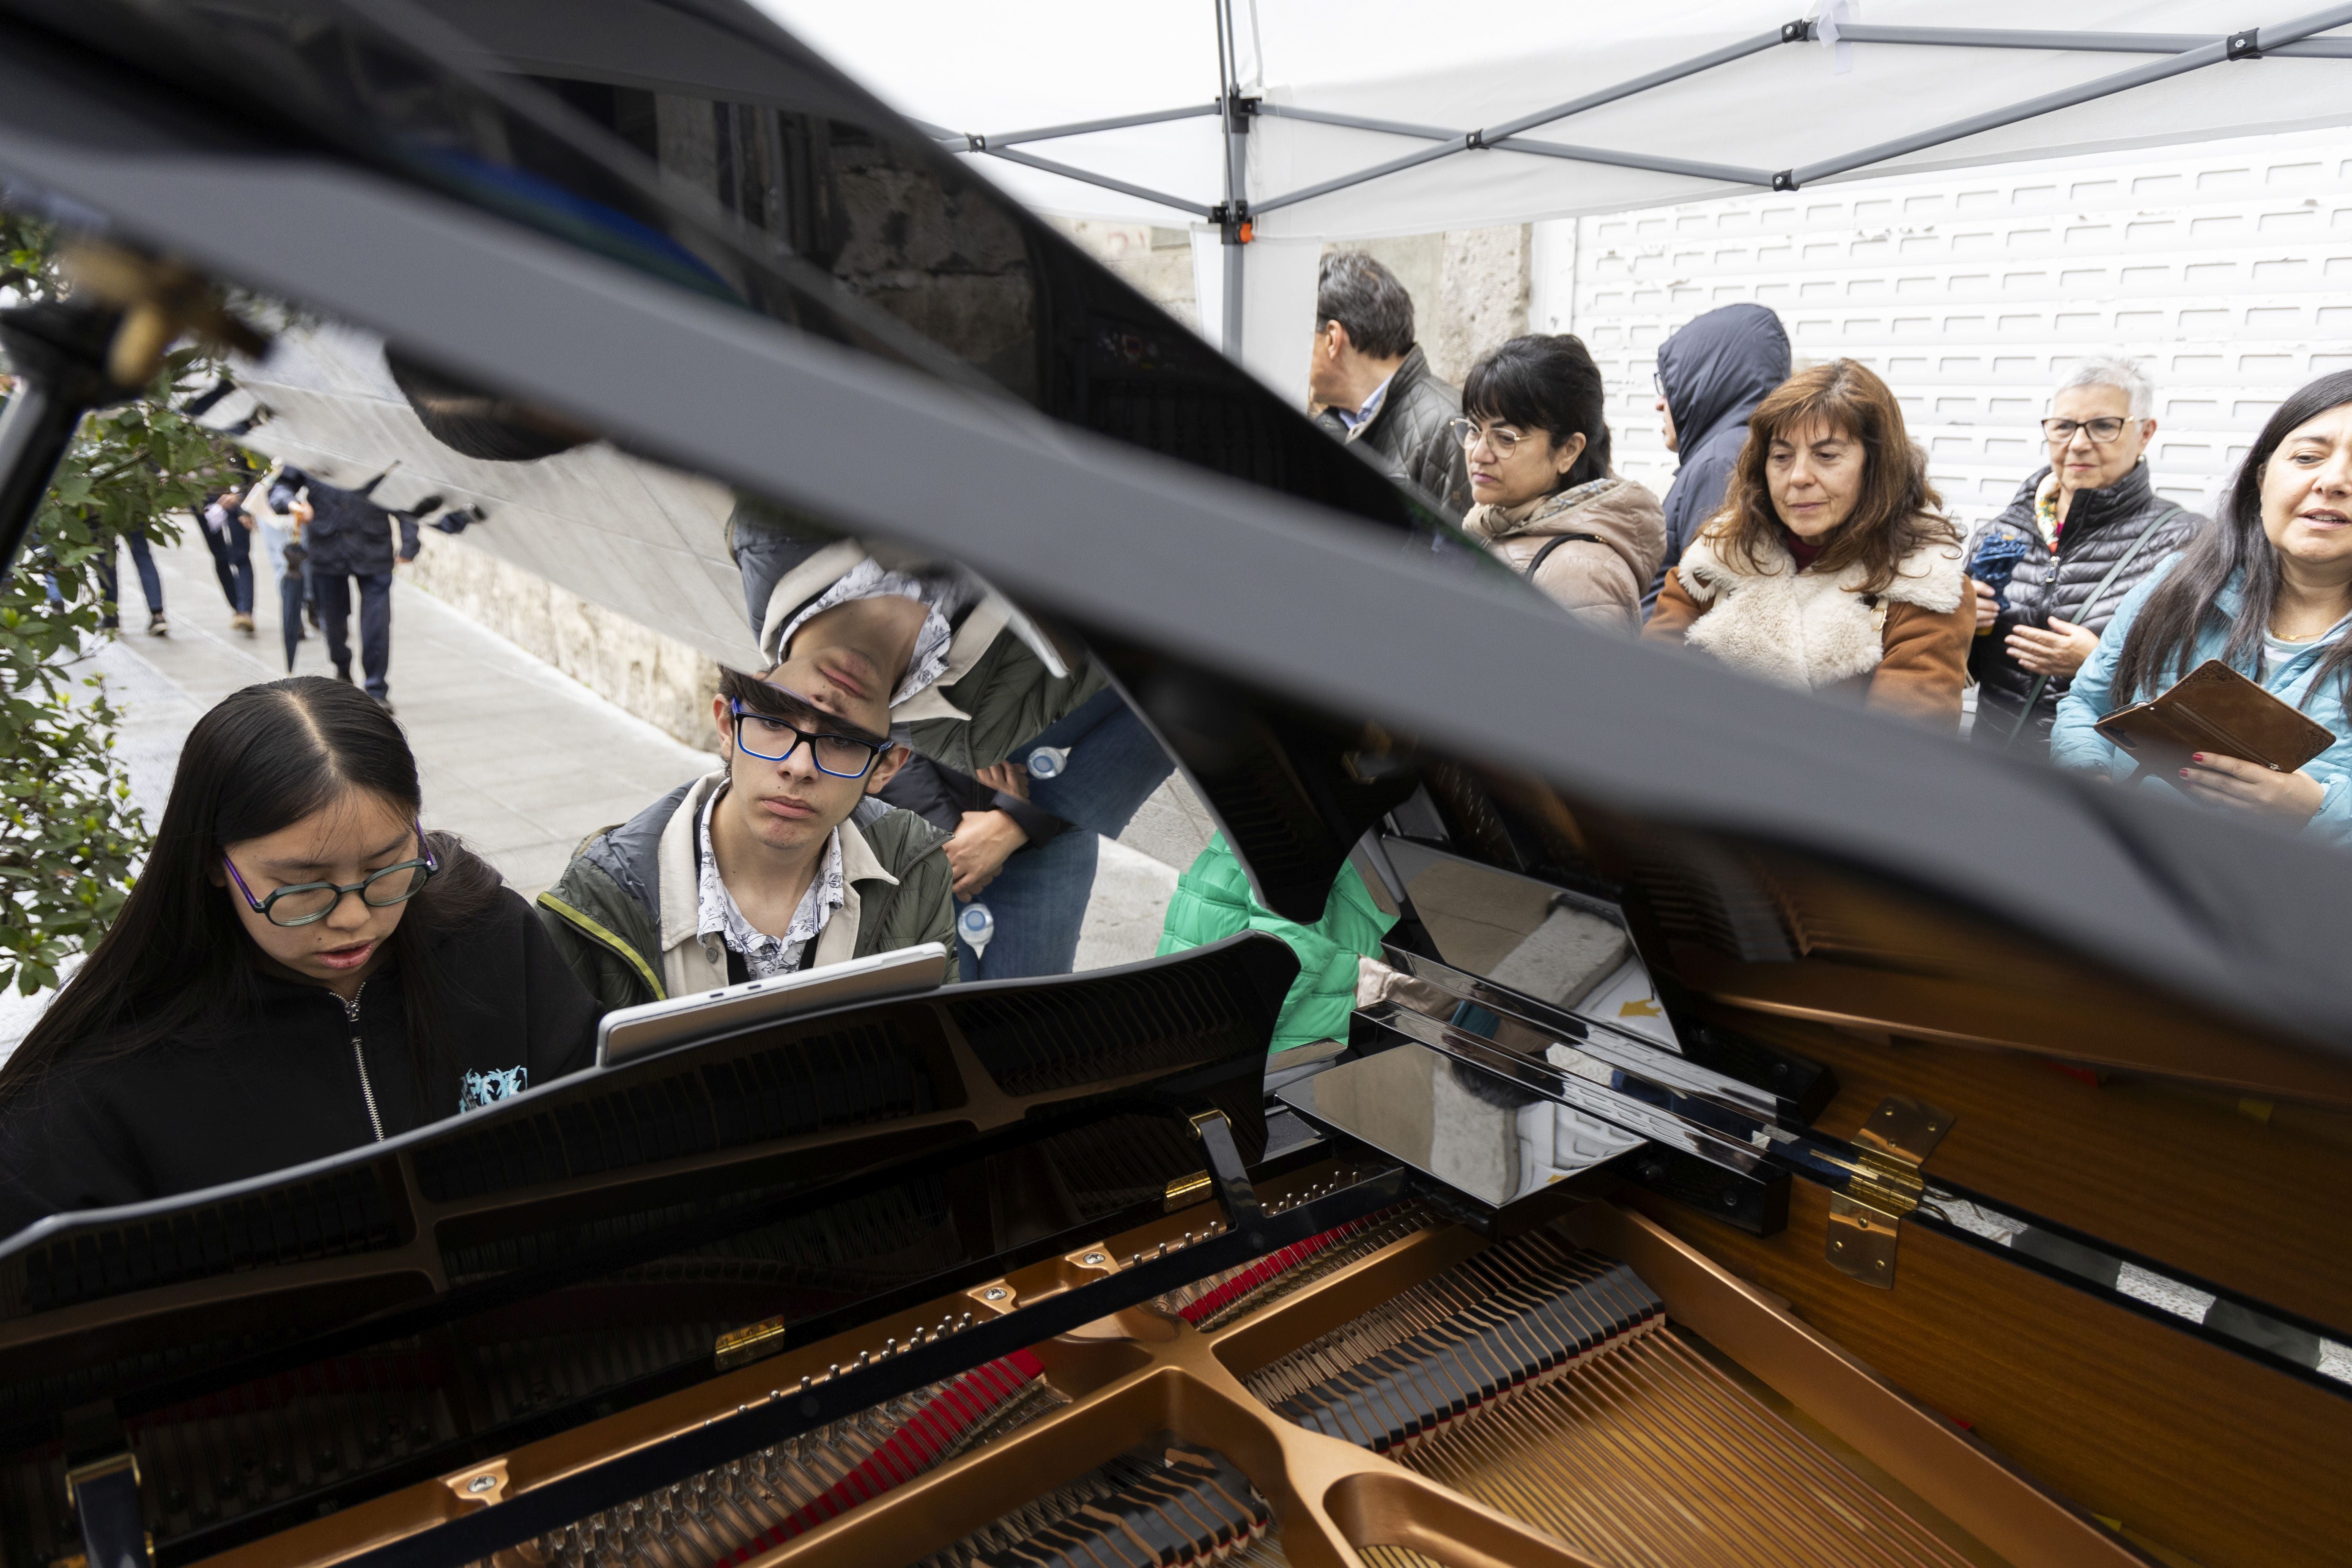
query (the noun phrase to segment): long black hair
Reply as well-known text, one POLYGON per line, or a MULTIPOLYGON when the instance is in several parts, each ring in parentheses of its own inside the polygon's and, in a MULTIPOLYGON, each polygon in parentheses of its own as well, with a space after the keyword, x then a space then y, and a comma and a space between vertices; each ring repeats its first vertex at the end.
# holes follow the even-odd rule
MULTIPOLYGON (((0 1070, 0 1102, 12 1099, 68 1056, 78 1063, 131 1053, 186 1032, 231 1038, 254 1008, 264 960, 213 877, 226 846, 278 832, 356 790, 376 795, 413 819, 422 804, 415 763, 401 730, 382 706, 354 686, 308 675, 244 688, 205 713, 189 732, 150 857, 110 929, 0 1070)), ((426 835, 440 869, 409 904, 386 947, 403 991, 412 1052, 421 1080, 442 1053, 439 999, 425 949, 435 934, 483 913, 499 889, 498 874, 447 834, 426 835)))
POLYGON ((1611 434, 1605 420, 1605 392, 1601 371, 1581 340, 1572 334, 1528 334, 1509 340, 1475 362, 1465 381, 1463 409, 1474 418, 1508 423, 1524 430, 1543 429, 1557 445, 1572 433, 1583 436, 1587 444, 1576 461, 1553 487, 1555 493, 1608 475, 1611 470, 1611 434))
MULTIPOLYGON (((2120 648, 2111 688, 2118 705, 2154 695, 2187 673, 2195 641, 2210 623, 2222 620, 2216 598, 2234 577, 2240 583, 2240 604, 2222 651, 2223 661, 2239 668, 2250 668, 2271 618, 2281 582, 2276 552, 2263 528, 2262 485, 2264 470, 2277 449, 2296 428, 2327 410, 2352 403, 2352 372, 2338 372, 2315 379, 2287 397, 2265 424, 2232 479, 2212 525, 2200 531, 2175 566, 2144 601, 2120 648)), ((2345 638, 2324 657, 2307 690, 2352 672, 2352 638, 2345 638)))

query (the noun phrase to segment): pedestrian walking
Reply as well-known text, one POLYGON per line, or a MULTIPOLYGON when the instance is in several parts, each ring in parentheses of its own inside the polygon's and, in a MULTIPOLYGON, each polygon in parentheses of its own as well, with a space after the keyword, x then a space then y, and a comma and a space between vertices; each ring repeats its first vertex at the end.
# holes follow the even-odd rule
POLYGON ((1565 335, 1527 335, 1508 341, 1475 363, 1465 385, 1463 413, 1450 426, 1465 453, 1475 503, 1463 521, 1465 531, 1585 624, 1631 635, 1641 627, 1640 595, 1661 563, 1664 534, 1659 501, 1643 485, 1611 472, 1611 436, 1604 417, 1605 395, 1600 370, 1580 338, 1565 335))
POLYGON ((1760 304, 1738 303, 1704 313, 1664 340, 1656 351, 1654 381, 1664 443, 1680 462, 1664 501, 1665 553, 1643 593, 1643 616, 1654 607, 1667 569, 1676 563, 1691 540, 1721 506, 1739 452, 1748 438, 1748 421, 1763 397, 1787 379, 1792 369, 1788 335, 1777 314, 1760 304))
POLYGON ((2081 361, 2054 394, 2041 428, 2048 457, 2001 512, 1973 533, 1965 549, 1978 618, 1969 667, 1979 689, 1971 740, 2025 755, 2045 758, 2060 702, 2126 596, 2209 521, 2156 494, 2144 452, 2156 428, 2153 385, 2128 360, 2103 354, 2081 361))
POLYGON ((231 627, 247 635, 254 635, 254 576, 250 555, 252 522, 243 509, 241 487, 231 486, 210 499, 200 511, 201 531, 231 611, 231 627))
POLYGON ((333 486, 289 468, 283 470, 272 490, 272 504, 284 510, 302 496, 311 513, 301 530, 310 583, 337 679, 351 681, 353 652, 349 637, 353 587, 357 586, 361 662, 366 691, 389 708, 388 672, 391 640, 391 593, 394 563, 414 561, 420 546, 415 518, 383 508, 368 498, 376 481, 352 490, 333 486))
POLYGON ((2347 679, 2352 679, 2352 371, 2317 378, 2288 397, 2267 421, 2222 498, 2218 518, 2127 595, 2060 702, 2050 756, 2058 765, 2145 787, 2174 788, 2201 803, 2251 813, 2340 844, 2352 844, 2352 710, 2347 710, 2347 679), (2334 744, 2300 769, 2287 773, 2219 752, 2196 752, 2177 773, 2146 771, 2095 728, 2099 719, 2132 702, 2154 698, 2208 659, 2223 662, 2335 734, 2334 744))
POLYGON ((263 477, 244 497, 243 509, 263 547, 265 574, 280 607, 280 629, 289 674, 294 670, 298 646, 304 638, 304 608, 308 597, 304 547, 299 542, 301 524, 310 509, 300 489, 283 495, 281 508, 278 489, 283 471, 282 465, 263 477))
POLYGON ((1907 437, 1895 396, 1874 373, 1852 360, 1842 360, 1801 371, 1763 400, 1753 415, 1725 505, 1669 571, 1643 638, 1687 644, 1751 675, 1789 688, 1857 694, 1874 706, 1956 729, 1975 614, 1961 567, 1960 542, 1927 478, 1925 455, 1907 437))
MULTIPOLYGON (((168 636, 163 586, 142 521, 121 536, 123 544, 129 552, 139 579, 149 615, 147 632, 153 637, 168 636)), ((100 589, 101 606, 100 626, 110 630, 119 626, 119 577, 115 553, 110 542, 93 564, 100 589)))
POLYGON ((1341 251, 1324 258, 1319 268, 1316 329, 1309 378, 1311 398, 1323 406, 1317 421, 1343 442, 1375 458, 1392 479, 1412 485, 1458 519, 1473 503, 1464 456, 1447 432, 1447 423, 1462 411, 1459 393, 1433 374, 1415 340, 1413 303, 1402 284, 1385 266, 1363 251, 1341 251))

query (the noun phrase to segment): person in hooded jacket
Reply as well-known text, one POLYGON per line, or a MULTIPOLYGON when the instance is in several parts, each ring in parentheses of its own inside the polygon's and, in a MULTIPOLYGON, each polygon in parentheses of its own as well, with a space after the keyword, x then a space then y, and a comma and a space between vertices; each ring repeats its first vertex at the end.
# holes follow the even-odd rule
POLYGON ((1639 632, 1641 592, 1660 566, 1665 541, 1659 502, 1645 487, 1610 471, 1611 436, 1603 416, 1605 395, 1601 373, 1582 342, 1571 335, 1527 335, 1508 341, 1475 363, 1465 384, 1465 414, 1453 426, 1465 452, 1475 504, 1464 520, 1464 531, 1578 618, 1597 627, 1630 634, 1639 632))
POLYGON ((2096 356, 2081 361, 2053 395, 2042 429, 2050 460, 2025 481, 2006 509, 1973 533, 1966 547, 1979 626, 1969 663, 1979 689, 1971 741, 2037 758, 2045 756, 2061 702, 2126 596, 2209 521, 2157 495, 2144 454, 2155 428, 2153 387, 2133 364, 2120 357, 2096 356))
POLYGON ((1663 502, 1666 549, 1643 595, 1643 614, 1650 615, 1669 570, 1706 522, 1721 508, 1748 432, 1748 421, 1762 399, 1792 374, 1791 353, 1786 331, 1776 313, 1762 305, 1740 302, 1699 315, 1660 344, 1655 356, 1656 405, 1665 447, 1679 457, 1679 468, 1663 502))

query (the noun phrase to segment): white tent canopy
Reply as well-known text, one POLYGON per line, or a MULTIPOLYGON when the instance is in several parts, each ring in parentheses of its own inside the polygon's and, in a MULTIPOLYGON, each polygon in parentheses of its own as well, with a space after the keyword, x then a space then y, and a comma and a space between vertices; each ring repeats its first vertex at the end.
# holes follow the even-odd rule
POLYGON ((2062 9, 2021 0, 1832 0, 1800 16, 1801 0, 1548 5, 1497 0, 995 0, 987 4, 903 0, 886 7, 760 0, 782 23, 1033 207, 1065 216, 1194 227, 1204 329, 1279 384, 1292 379, 1312 309, 1314 257, 1323 241, 1511 224, 1848 178, 2307 128, 2352 121, 2352 4, 2298 16, 2290 0, 2100 0, 2062 9), (1254 107, 1233 137, 1217 101, 1228 91, 1254 107), (1065 134, 1026 134, 1140 117, 1147 121, 1065 134), (1232 30, 1231 65, 1220 45, 1221 17, 1232 30), (1234 245, 1244 215, 1255 242, 1234 245))

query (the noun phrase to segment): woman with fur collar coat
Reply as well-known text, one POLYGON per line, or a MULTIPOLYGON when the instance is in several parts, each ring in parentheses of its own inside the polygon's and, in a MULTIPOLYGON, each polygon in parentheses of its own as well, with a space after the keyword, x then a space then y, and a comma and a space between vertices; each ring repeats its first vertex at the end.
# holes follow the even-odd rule
POLYGON ((1957 531, 1940 513, 1940 500, 1927 479, 1924 455, 1906 438, 1897 401, 1877 375, 1851 360, 1802 370, 1765 399, 1754 416, 1724 505, 1668 574, 1643 637, 1685 643, 1759 678, 1798 689, 1851 691, 1874 706, 1952 728, 1958 724, 1974 619, 1957 531))

